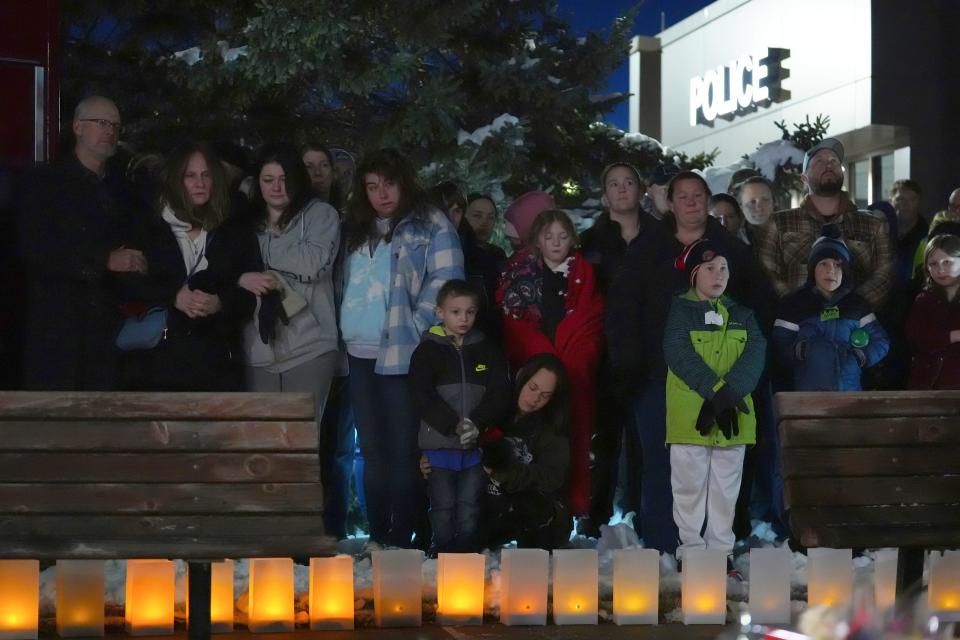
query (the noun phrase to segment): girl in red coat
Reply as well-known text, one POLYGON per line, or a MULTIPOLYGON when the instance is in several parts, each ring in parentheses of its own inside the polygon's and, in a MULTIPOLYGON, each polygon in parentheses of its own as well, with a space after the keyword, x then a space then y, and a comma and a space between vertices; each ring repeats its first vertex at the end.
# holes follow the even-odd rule
POLYGON ((539 214, 530 229, 528 246, 515 254, 509 261, 497 294, 497 302, 504 315, 504 338, 507 355, 515 370, 537 353, 553 353, 562 361, 569 375, 571 386, 570 474, 568 488, 568 506, 573 515, 584 515, 588 512, 590 494, 589 471, 590 442, 594 425, 595 379, 602 347, 604 304, 592 267, 576 249, 577 235, 571 220, 564 211, 550 209, 539 214))
POLYGON ((960 237, 943 234, 932 238, 925 249, 923 262, 928 286, 916 297, 907 322, 907 335, 912 351, 910 389, 960 389, 960 298, 957 294, 960 289, 960 237))

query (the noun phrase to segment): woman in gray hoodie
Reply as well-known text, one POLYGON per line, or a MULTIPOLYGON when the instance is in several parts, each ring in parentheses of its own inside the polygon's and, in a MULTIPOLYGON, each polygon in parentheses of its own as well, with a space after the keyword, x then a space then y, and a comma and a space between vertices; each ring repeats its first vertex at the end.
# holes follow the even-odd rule
POLYGON ((317 419, 321 417, 337 362, 337 331, 332 272, 339 246, 340 224, 336 209, 313 196, 308 175, 297 150, 287 144, 268 144, 260 151, 255 168, 256 186, 252 204, 252 216, 263 262, 263 271, 243 273, 238 284, 258 296, 257 312, 245 331, 248 388, 253 391, 297 391, 315 393, 317 419))

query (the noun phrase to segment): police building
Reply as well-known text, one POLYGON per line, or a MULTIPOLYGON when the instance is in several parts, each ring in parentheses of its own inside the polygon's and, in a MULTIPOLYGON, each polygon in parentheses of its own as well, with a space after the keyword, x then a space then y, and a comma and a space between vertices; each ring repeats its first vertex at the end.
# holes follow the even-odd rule
POLYGON ((728 164, 755 150, 758 144, 780 138, 775 122, 798 123, 821 115, 830 117, 829 135, 840 139, 846 148, 846 187, 861 205, 886 197, 892 180, 909 177, 919 180, 924 189, 923 209, 927 212, 944 208, 950 191, 960 185, 960 51, 954 33, 960 24, 960 3, 949 0, 719 0, 653 37, 635 37, 630 57, 630 130, 653 136, 671 148, 691 154, 718 149, 717 165, 728 164))

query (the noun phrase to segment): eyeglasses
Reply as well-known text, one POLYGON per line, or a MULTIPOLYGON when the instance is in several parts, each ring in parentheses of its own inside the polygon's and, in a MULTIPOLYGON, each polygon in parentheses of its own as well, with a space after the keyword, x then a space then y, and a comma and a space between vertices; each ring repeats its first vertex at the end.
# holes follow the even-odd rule
POLYGON ((80 119, 79 122, 91 122, 96 124, 101 129, 106 129, 110 128, 118 134, 122 133, 123 127, 120 122, 115 122, 105 119, 80 119))

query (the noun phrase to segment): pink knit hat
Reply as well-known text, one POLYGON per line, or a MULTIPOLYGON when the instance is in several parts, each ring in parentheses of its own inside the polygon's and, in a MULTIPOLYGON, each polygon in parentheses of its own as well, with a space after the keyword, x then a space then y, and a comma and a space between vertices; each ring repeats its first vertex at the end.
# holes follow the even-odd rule
POLYGON ((552 195, 539 191, 532 191, 521 195, 510 205, 505 214, 506 225, 505 230, 507 236, 517 238, 526 243, 530 229, 537 216, 543 211, 556 208, 555 202, 552 195))

